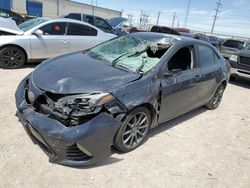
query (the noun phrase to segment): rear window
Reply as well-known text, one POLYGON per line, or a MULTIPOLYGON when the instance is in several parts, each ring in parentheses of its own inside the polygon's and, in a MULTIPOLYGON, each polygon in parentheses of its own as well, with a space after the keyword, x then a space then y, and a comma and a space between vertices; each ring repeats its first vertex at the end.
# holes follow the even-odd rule
POLYGON ((241 49, 242 49, 242 48, 244 44, 244 42, 235 40, 229 40, 225 41, 225 43, 223 45, 223 46, 232 48, 241 49))
POLYGON ((81 14, 70 14, 66 16, 66 18, 75 19, 76 20, 80 20, 81 22, 81 14))

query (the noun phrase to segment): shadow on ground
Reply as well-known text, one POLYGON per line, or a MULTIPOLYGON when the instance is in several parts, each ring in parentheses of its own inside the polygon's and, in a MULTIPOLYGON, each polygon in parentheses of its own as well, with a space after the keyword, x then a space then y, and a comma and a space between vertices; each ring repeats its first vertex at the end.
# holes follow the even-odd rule
POLYGON ((176 118, 165 123, 160 124, 159 126, 151 130, 149 134, 149 137, 152 137, 165 131, 166 131, 171 128, 181 124, 182 123, 186 121, 207 111, 208 110, 204 107, 203 107, 196 109, 183 115, 176 118))
POLYGON ((21 69, 31 68, 35 68, 42 62, 34 62, 30 63, 26 63, 21 69))
POLYGON ((250 80, 248 79, 238 78, 234 81, 230 81, 230 84, 237 86, 243 87, 249 89, 250 89, 250 80))

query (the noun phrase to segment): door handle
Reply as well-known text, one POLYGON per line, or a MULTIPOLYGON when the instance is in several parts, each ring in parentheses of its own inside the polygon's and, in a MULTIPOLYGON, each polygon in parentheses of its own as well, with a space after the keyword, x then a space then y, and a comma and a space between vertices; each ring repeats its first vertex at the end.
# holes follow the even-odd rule
POLYGON ((61 43, 66 44, 64 45, 68 44, 69 41, 67 40, 61 40, 61 43))
POLYGON ((201 75, 196 75, 194 78, 195 81, 200 81, 202 77, 201 75))
POLYGON ((94 40, 93 40, 89 43, 94 44, 97 42, 94 40))

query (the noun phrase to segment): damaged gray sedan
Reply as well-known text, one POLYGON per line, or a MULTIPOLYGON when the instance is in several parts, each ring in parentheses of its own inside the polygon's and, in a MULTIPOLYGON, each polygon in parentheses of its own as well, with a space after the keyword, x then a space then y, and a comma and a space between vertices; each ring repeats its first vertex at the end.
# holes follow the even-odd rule
POLYGON ((194 109, 204 105, 210 109, 216 109, 220 103, 230 75, 230 66, 213 46, 194 39, 164 34, 147 32, 149 33, 137 33, 113 39, 88 50, 76 52, 61 56, 45 61, 21 82, 17 89, 16 94, 17 115, 31 139, 42 148, 49 157, 51 163, 73 166, 81 166, 95 163, 111 155, 111 147, 114 146, 118 151, 129 152, 140 146, 146 139, 151 128, 194 109))

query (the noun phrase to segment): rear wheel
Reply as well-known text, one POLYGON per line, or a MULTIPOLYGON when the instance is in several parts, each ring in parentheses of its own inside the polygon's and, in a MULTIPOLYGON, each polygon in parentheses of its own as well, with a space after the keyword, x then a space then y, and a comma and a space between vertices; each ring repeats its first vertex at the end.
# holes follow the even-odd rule
POLYGON ((221 84, 216 91, 213 97, 210 102, 206 105, 206 107, 212 110, 213 110, 219 107, 220 104, 222 99, 225 88, 225 85, 221 84))
POLYGON ((0 50, 0 67, 4 68, 5 69, 12 69, 19 68, 23 66, 26 60, 26 57, 24 53, 20 48, 16 47, 7 47, 0 50))
POLYGON ((151 123, 151 118, 150 113, 147 109, 142 107, 138 107, 130 112, 127 116, 125 120, 119 130, 115 138, 114 145, 119 151, 124 152, 128 152, 133 150, 140 146, 146 139, 148 135, 148 133, 151 123))

